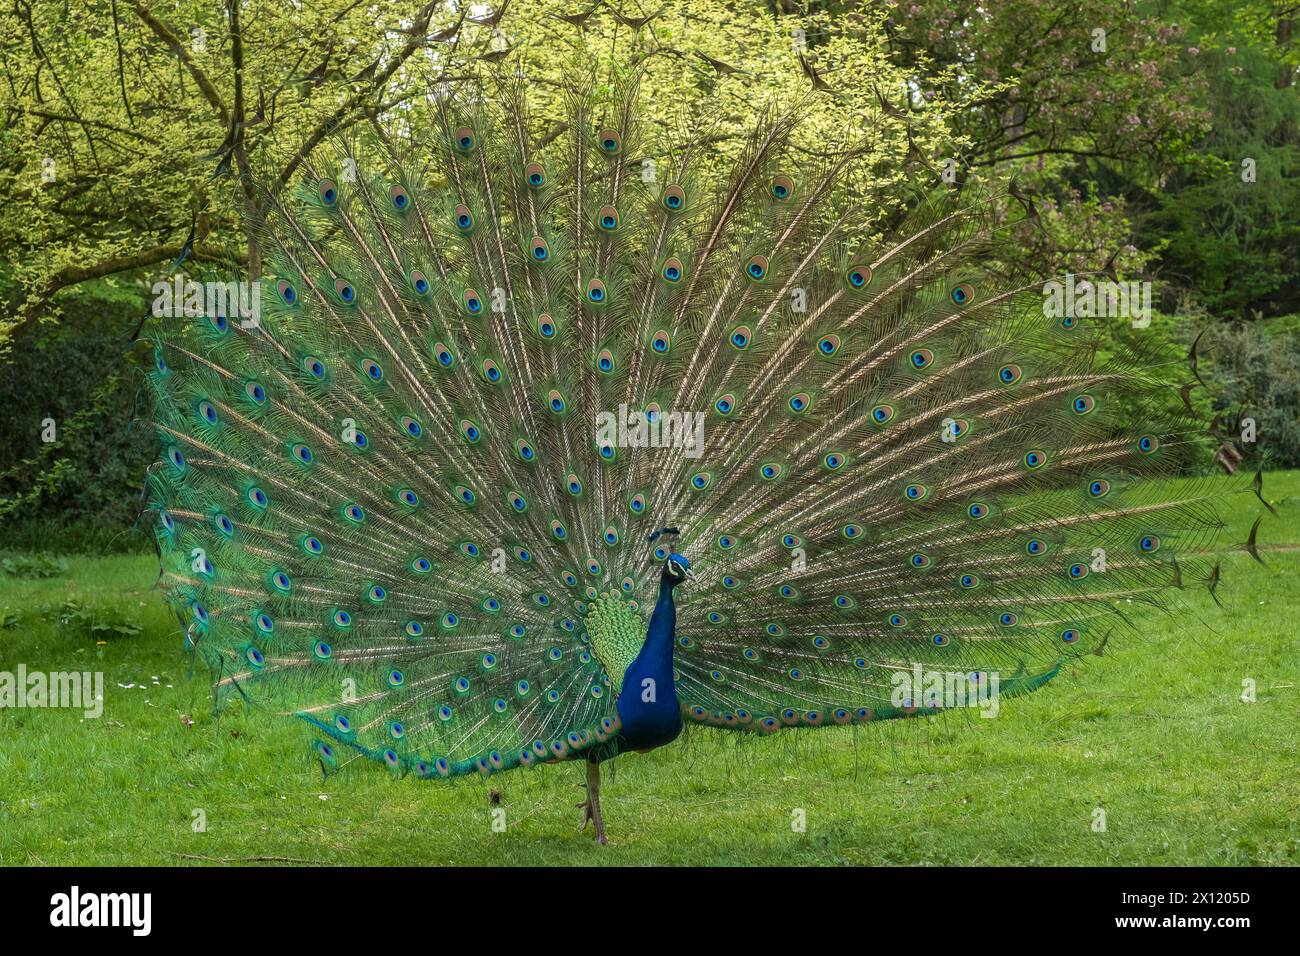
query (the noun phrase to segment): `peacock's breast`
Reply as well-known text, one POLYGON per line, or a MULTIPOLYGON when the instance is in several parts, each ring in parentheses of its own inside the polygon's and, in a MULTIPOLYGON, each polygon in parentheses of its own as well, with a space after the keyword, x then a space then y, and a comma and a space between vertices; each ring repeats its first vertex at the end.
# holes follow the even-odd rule
POLYGON ((620 723, 619 750, 647 750, 667 744, 679 735, 682 723, 672 678, 671 645, 667 643, 661 653, 647 645, 647 623, 637 609, 616 591, 601 595, 589 605, 585 623, 593 652, 609 676, 615 692, 620 723))
POLYGON ((666 745, 680 734, 683 724, 681 713, 670 673, 661 673, 662 669, 642 659, 637 659, 624 676, 625 691, 618 696, 616 704, 621 725, 619 733, 623 749, 643 751, 666 745))

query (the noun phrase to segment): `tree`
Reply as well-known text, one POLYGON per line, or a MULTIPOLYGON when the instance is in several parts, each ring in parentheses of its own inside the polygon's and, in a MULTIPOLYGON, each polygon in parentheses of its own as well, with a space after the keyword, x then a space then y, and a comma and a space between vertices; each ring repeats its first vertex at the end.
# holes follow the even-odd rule
MULTIPOLYGON (((721 152, 735 147, 757 104, 775 110, 806 99, 808 150, 832 150, 849 138, 872 134, 883 170, 910 148, 934 154, 949 136, 942 103, 915 113, 905 125, 884 114, 873 87, 898 88, 904 77, 884 56, 879 15, 770 15, 759 3, 723 9, 706 0, 677 4, 647 19, 636 5, 599 7, 580 26, 561 18, 576 11, 554 0, 457 9, 449 0, 373 6, 350 0, 174 0, 65 0, 61 3, 18 0, 0 14, 0 109, 6 121, 0 136, 0 243, 9 252, 0 279, 19 289, 17 308, 0 322, 0 349, 13 325, 57 315, 61 295, 91 280, 133 281, 183 259, 261 274, 256 224, 265 204, 256 184, 277 188, 291 183, 308 153, 331 135, 364 123, 392 133, 420 120, 438 94, 488 61, 513 58, 534 82, 542 120, 559 120, 564 71, 629 54, 645 71, 649 98, 663 124, 698 122, 701 94, 715 92, 713 123, 721 152), (813 95, 799 55, 814 59, 837 90, 813 95)), ((875 185, 884 189, 903 178, 897 163, 875 185)))
POLYGON ((438 97, 468 77, 491 70, 518 71, 530 86, 535 139, 554 137, 565 119, 564 80, 572 70, 639 69, 652 130, 706 127, 713 156, 701 156, 702 177, 742 146, 756 115, 797 108, 805 120, 796 149, 811 164, 867 140, 872 174, 850 185, 866 206, 863 224, 882 218, 913 167, 954 152, 945 103, 921 104, 899 116, 876 92, 901 87, 905 74, 886 58, 880 13, 772 13, 759 3, 723 7, 697 0, 649 16, 634 3, 595 5, 589 17, 555 0, 458 7, 449 2, 370 6, 351 0, 168 0, 17 1, 0 15, 0 108, 7 122, 0 132, 0 243, 8 251, 0 275, 0 300, 11 304, 0 323, 0 356, 13 406, 0 445, 0 519, 44 520, 69 512, 111 523, 130 520, 129 488, 148 464, 140 443, 107 440, 127 430, 135 389, 122 355, 154 281, 173 268, 261 275, 258 223, 271 193, 302 178, 304 159, 336 134, 381 136, 404 150, 420 149, 412 130, 431 130, 438 97), (57 441, 40 442, 42 422, 55 419, 57 441), (111 327, 108 334, 88 334, 87 323, 111 327))
POLYGON ((1 277, 22 289, 18 308, 0 324, 0 343, 14 324, 49 315, 59 293, 91 280, 132 275, 184 258, 260 269, 254 222, 260 203, 253 183, 264 177, 287 182, 311 147, 333 130, 345 129, 400 101, 402 87, 432 82, 444 74, 444 62, 428 54, 456 37, 434 40, 429 34, 452 16, 439 1, 379 13, 353 0, 284 4, 270 0, 226 0, 225 5, 199 0, 148 4, 143 0, 90 0, 80 4, 18 0, 0 15, 0 111, 5 117, 0 178, 0 242, 8 253, 1 277))

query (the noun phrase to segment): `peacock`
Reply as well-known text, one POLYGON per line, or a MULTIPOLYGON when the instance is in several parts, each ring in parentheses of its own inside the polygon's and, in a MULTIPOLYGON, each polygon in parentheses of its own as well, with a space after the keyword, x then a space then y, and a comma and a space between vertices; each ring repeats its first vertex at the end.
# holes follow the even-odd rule
POLYGON ((533 134, 528 89, 517 71, 490 69, 470 89, 439 96, 436 119, 401 146, 377 137, 331 138, 308 155, 296 182, 266 194, 256 315, 221 307, 159 322, 145 337, 161 454, 148 475, 147 504, 161 559, 160 587, 182 622, 186 650, 211 670, 217 693, 301 718, 326 773, 368 759, 401 776, 434 781, 577 760, 585 765, 583 820, 606 843, 599 788, 603 761, 668 745, 689 725, 749 736, 917 716, 1038 689, 1062 669, 1195 581, 1218 583, 1205 555, 1218 530, 1215 483, 1181 478, 1205 434, 1170 357, 1119 320, 1061 307, 1009 252, 1018 230, 1035 227, 1033 203, 993 189, 928 189, 886 229, 876 231, 862 149, 801 149, 799 110, 762 115, 724 160, 706 124, 675 137, 646 115, 634 69, 611 82, 571 81, 559 134, 533 134))

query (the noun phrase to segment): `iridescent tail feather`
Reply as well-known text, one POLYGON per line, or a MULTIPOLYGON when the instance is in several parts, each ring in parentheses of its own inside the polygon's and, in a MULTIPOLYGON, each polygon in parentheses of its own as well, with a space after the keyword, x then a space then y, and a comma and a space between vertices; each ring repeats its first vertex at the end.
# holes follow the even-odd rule
POLYGON ((1161 604, 1182 583, 1208 579, 1219 483, 1177 477, 1201 450, 1203 427, 1177 397, 1174 358, 1135 334, 1045 307, 1044 286, 1009 267, 1020 204, 995 195, 933 197, 884 240, 867 233, 868 211, 846 184, 863 157, 853 150, 814 164, 790 149, 798 118, 784 115, 758 124, 714 190, 696 174, 708 136, 666 143, 631 80, 604 93, 576 84, 565 131, 539 146, 518 79, 488 79, 481 95, 443 100, 438 127, 400 153, 381 143, 327 142, 304 163, 305 180, 270 200, 258 322, 210 314, 157 329, 152 381, 164 459, 149 481, 167 593, 220 687, 303 714, 322 735, 317 749, 327 765, 354 751, 425 778, 497 770, 582 754, 617 737, 616 680, 583 625, 589 609, 612 596, 643 618, 658 581, 646 537, 666 525, 681 530, 671 547, 691 557, 701 580, 678 590, 677 693, 688 720, 745 731, 858 722, 934 708, 898 697, 896 675, 915 670, 1002 675, 1002 693, 1032 689, 1116 630, 1139 627, 1130 603, 1161 604), (703 447, 621 445, 592 424, 628 408, 633 434, 684 435, 702 421, 703 447))

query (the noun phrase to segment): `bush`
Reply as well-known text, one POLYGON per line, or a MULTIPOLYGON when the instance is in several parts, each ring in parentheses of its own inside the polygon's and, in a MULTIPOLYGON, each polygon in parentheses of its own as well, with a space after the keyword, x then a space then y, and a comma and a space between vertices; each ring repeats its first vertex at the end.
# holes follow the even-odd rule
POLYGON ((1254 418, 1256 427, 1258 456, 1265 465, 1271 467, 1300 467, 1300 332, 1295 331, 1297 316, 1284 320, 1212 326, 1202 340, 1210 360, 1211 386, 1217 391, 1222 408, 1235 410, 1233 418, 1254 418))
POLYGON ((0 365, 0 467, 0 545, 12 549, 67 550, 147 550, 147 537, 130 531, 139 508, 145 473, 154 449, 153 430, 132 421, 146 409, 135 407, 143 382, 128 354, 141 311, 118 302, 84 298, 68 306, 60 324, 31 323, 18 331, 0 365), (52 421, 54 441, 43 441, 52 421))
POLYGON ((68 564, 65 559, 55 558, 42 554, 20 554, 0 559, 0 571, 11 577, 26 579, 40 579, 60 576, 67 571, 68 564))

